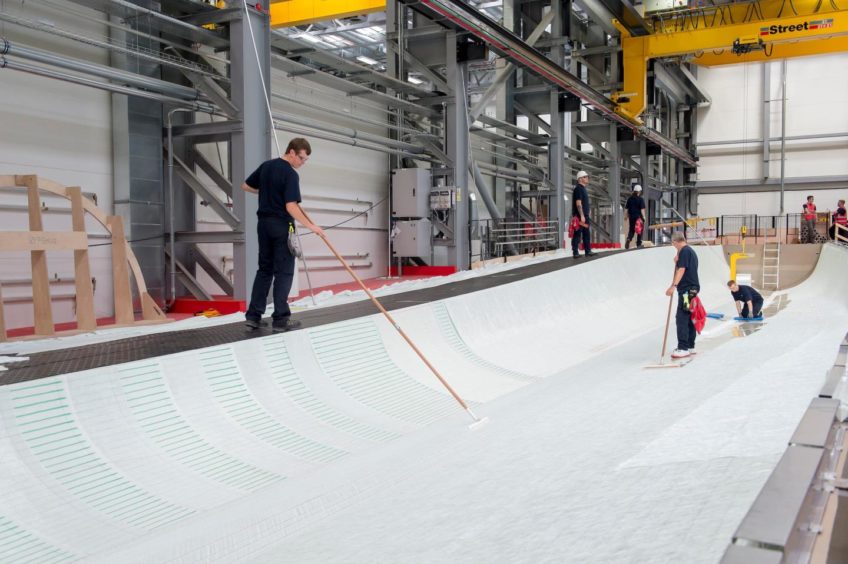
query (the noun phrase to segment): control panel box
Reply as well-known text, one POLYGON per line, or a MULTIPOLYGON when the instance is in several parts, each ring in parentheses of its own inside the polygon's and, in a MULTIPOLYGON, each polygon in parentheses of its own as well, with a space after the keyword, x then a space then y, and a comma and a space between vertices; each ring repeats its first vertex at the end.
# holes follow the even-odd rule
POLYGON ((425 218, 429 216, 430 208, 431 177, 429 169, 419 168, 407 168, 392 170, 392 216, 402 218, 425 218))
POLYGON ((393 239, 394 256, 399 257, 429 257, 431 253, 431 245, 432 223, 426 219, 419 219, 421 220, 398 221, 394 224, 397 233, 393 239))
POLYGON ((430 210, 439 211, 449 210, 453 208, 455 204, 455 192, 452 188, 444 187, 445 188, 435 189, 430 192, 430 210))

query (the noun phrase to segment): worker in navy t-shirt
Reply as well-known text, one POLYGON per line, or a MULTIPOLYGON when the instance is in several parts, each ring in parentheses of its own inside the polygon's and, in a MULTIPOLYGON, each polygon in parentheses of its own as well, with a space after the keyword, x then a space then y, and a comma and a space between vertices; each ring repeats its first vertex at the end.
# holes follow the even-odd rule
POLYGON ((293 224, 296 220, 315 233, 323 237, 323 230, 308 220, 299 205, 301 198, 297 170, 307 161, 311 152, 311 146, 305 138, 294 138, 289 142, 284 156, 263 162, 240 186, 245 191, 259 196, 257 231, 259 252, 258 267, 252 290, 250 303, 245 316, 247 326, 254 329, 264 325, 261 319, 266 309, 268 293, 273 280, 274 312, 272 316, 272 330, 276 332, 287 331, 301 324, 290 319, 291 313, 288 303, 288 295, 291 289, 294 274, 295 258, 288 247, 288 237, 293 231, 293 224))
POLYGON ((579 171, 576 176, 577 180, 572 195, 572 218, 578 218, 579 222, 579 227, 574 233, 572 239, 572 249, 574 258, 580 258, 579 245, 582 240, 585 256, 590 257, 596 254, 591 251, 590 234, 590 207, 588 191, 586 187, 589 183, 589 176, 587 172, 583 171, 579 171))
POLYGON ((749 286, 745 285, 738 285, 735 280, 730 280, 727 284, 735 301, 735 303, 739 316, 744 318, 751 317, 756 318, 762 315, 763 298, 756 290, 749 286))
POLYGON ((625 248, 628 249, 635 233, 637 238, 637 248, 642 247, 642 240, 646 222, 645 213, 645 202, 641 195, 642 189, 640 185, 636 184, 633 189, 633 194, 626 200, 625 207, 628 219, 628 234, 626 239, 625 248), (637 235, 636 230, 636 224, 640 219, 642 223, 642 229, 637 235))
POLYGON ((672 244, 678 252, 674 259, 676 264, 673 282, 666 292, 666 296, 672 296, 676 290, 678 294, 678 306, 675 319, 676 323, 678 344, 676 349, 671 353, 672 358, 684 358, 696 353, 695 346, 696 330, 691 317, 690 300, 696 296, 700 289, 698 274, 698 257, 692 248, 687 245, 685 237, 682 232, 673 232, 672 237, 672 244))

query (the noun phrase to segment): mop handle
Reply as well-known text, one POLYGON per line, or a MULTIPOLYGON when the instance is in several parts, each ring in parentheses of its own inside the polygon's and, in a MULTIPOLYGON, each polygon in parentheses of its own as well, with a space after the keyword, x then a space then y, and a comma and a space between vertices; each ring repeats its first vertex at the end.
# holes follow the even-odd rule
MULTIPOLYGON (((409 345, 418 356, 459 404, 465 410, 476 420, 480 420, 473 413, 465 402, 450 385, 434 366, 430 362, 377 299, 374 296, 369 289, 337 251, 326 236, 322 233, 321 237, 326 245, 339 261, 345 269, 364 291, 373 303, 409 345)), ((305 212, 301 209, 302 213, 310 223, 314 223, 305 212)))
MULTIPOLYGON (((670 320, 674 295, 674 292, 669 298, 667 316, 661 353, 660 362, 662 364, 666 351, 667 342, 669 325, 670 325, 670 320)), ((676 261, 672 279, 672 285, 674 282, 674 277, 676 276, 677 266, 676 268, 676 261)))

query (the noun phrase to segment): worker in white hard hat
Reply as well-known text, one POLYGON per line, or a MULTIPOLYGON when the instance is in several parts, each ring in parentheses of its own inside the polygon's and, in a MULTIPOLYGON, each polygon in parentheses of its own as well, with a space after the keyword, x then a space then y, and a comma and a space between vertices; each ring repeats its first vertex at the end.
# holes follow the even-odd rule
POLYGON ((642 196, 642 187, 637 183, 633 188, 633 192, 628 198, 625 204, 625 209, 628 221, 628 233, 625 245, 626 250, 629 246, 635 234, 637 238, 637 248, 642 247, 642 242, 643 234, 646 224, 645 210, 646 208, 644 199, 642 196))
POLYGON ((580 243, 582 242, 585 256, 590 257, 596 254, 591 251, 590 234, 590 205, 588 192, 586 187, 589 182, 589 176, 587 172, 582 170, 577 173, 576 177, 577 181, 573 190, 572 205, 572 220, 573 225, 572 248, 574 258, 578 258, 581 256, 579 252, 580 243))

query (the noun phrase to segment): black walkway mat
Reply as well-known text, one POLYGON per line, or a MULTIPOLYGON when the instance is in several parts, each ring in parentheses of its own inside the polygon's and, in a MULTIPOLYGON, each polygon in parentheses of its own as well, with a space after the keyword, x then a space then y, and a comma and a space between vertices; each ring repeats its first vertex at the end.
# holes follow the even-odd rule
MULTIPOLYGON (((270 329, 248 330, 241 321, 216 327, 159 333, 70 348, 31 354, 28 361, 5 364, 9 371, 0 372, 0 385, 5 385, 134 361, 270 335, 270 329)), ((604 257, 614 253, 602 253, 594 257, 575 259, 563 258, 424 289, 405 292, 378 298, 387 310, 399 309, 483 290, 559 270, 604 257)), ((296 313, 293 318, 301 321, 303 329, 379 313, 373 303, 367 300, 296 313)))

